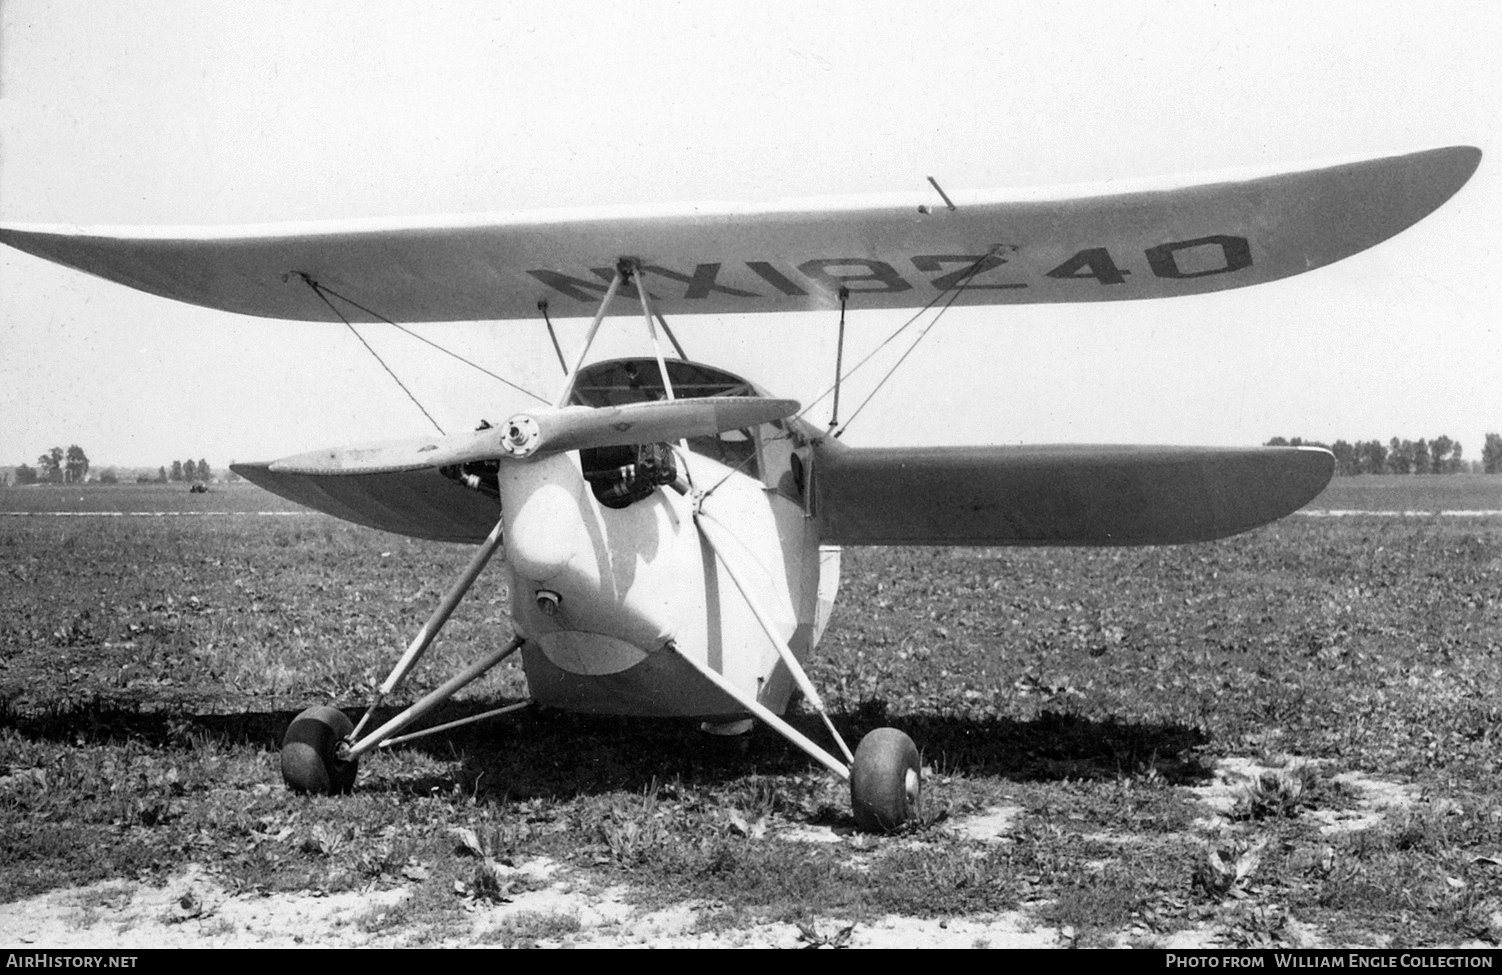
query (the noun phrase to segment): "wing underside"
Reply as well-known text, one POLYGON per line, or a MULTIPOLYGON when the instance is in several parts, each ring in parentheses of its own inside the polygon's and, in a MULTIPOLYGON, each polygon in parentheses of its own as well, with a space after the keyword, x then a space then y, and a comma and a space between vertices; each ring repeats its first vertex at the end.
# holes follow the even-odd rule
POLYGON ((287 499, 353 523, 419 538, 449 542, 478 543, 484 540, 500 518, 500 505, 496 500, 445 477, 435 466, 367 472, 347 471, 283 470, 276 463, 232 464, 233 470, 253 483, 287 499))
MULTIPOLYGON (((671 314, 785 312, 832 307, 845 288, 855 308, 921 308, 941 295, 962 305, 1128 300, 1196 294, 1274 281, 1340 260, 1398 233, 1440 206, 1464 184, 1479 163, 1480 150, 1461 146, 1277 172, 1008 193, 954 194, 959 207, 919 206, 920 195, 900 200, 853 199, 775 204, 520 213, 406 221, 364 221, 220 228, 90 228, 27 226, 0 228, 0 240, 23 251, 157 295, 239 314, 326 322, 332 315, 307 278, 392 321, 471 321, 532 318, 545 300, 556 317, 591 314, 622 256, 639 260, 658 310, 671 314)), ((355 321, 371 319, 351 303, 340 310, 355 321)))
POLYGON ((1289 514, 1320 494, 1334 472, 1333 457, 1327 451, 1307 448, 1196 448, 1101 446, 822 449, 814 459, 813 485, 822 541, 833 544, 1049 546, 1056 545, 1105 546, 1179 543, 1214 539, 1245 531, 1289 514))

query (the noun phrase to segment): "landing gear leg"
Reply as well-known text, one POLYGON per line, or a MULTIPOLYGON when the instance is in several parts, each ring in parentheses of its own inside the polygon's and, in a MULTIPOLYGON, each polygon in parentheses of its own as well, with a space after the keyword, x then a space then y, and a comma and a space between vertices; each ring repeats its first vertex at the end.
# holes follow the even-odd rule
POLYGON ((342 793, 352 791, 361 755, 375 747, 397 743, 510 712, 529 705, 529 700, 397 738, 393 737, 519 649, 523 640, 516 636, 506 646, 487 655, 363 738, 358 736, 372 718, 377 707, 418 662, 501 543, 502 523, 498 523, 398 662, 356 726, 339 710, 328 706, 310 708, 297 716, 289 727, 282 746, 281 762, 284 781, 293 791, 320 794, 342 793))
POLYGON ((683 659, 745 708, 809 755, 850 783, 853 813, 861 829, 873 832, 892 832, 918 817, 921 798, 921 762, 917 748, 907 735, 893 728, 878 729, 865 736, 853 756, 831 721, 822 700, 790 648, 779 639, 766 611, 762 608, 752 589, 743 583, 721 540, 722 529, 701 507, 696 513, 696 524, 741 593, 766 635, 771 640, 805 698, 815 708, 849 765, 818 746, 710 668, 683 654, 683 659))

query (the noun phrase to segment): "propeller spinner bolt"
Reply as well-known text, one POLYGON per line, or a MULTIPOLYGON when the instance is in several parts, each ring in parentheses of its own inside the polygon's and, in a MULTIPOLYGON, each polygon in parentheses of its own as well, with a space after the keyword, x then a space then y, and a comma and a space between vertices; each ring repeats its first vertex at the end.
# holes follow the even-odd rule
POLYGON ((534 452, 540 439, 540 429, 535 419, 529 415, 524 413, 515 415, 504 424, 500 446, 509 454, 516 457, 525 457, 534 452))

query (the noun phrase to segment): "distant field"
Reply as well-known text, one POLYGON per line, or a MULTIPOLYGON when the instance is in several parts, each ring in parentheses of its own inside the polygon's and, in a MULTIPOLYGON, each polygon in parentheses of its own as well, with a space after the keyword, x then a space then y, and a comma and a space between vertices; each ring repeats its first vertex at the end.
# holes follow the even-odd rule
POLYGON ((0 513, 28 512, 205 513, 243 513, 269 511, 289 512, 308 510, 245 482, 214 486, 205 494, 191 494, 187 484, 104 485, 92 484, 75 487, 44 485, 0 489, 0 513))
POLYGON ((1334 478, 1325 491, 1307 506, 1306 510, 1413 511, 1474 510, 1502 511, 1502 475, 1458 474, 1425 476, 1367 475, 1334 478))

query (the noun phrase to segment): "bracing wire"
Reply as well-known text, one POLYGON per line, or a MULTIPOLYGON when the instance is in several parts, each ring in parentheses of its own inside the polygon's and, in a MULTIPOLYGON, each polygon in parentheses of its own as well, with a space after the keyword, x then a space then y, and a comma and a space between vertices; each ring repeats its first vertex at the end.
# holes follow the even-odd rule
POLYGON ((837 438, 841 437, 847 427, 862 411, 938 322, 963 293, 970 280, 978 271, 985 261, 993 255, 997 248, 993 247, 990 252, 975 263, 957 285, 950 297, 934 316, 927 326, 922 328, 909 347, 887 372, 845 422, 833 435, 837 438))
MULTIPOLYGON (((835 384, 827 388, 801 409, 794 419, 801 419, 814 407, 830 396, 838 387, 841 380, 852 376, 864 366, 883 349, 919 320, 952 291, 955 295, 937 314, 941 315, 954 302, 987 260, 995 254, 999 247, 993 247, 988 253, 976 261, 953 287, 939 292, 926 304, 911 316, 876 347, 859 360, 850 370, 837 377, 835 384)), ((848 419, 841 430, 849 425, 848 419)))
POLYGON ((680 360, 687 362, 689 358, 666 321, 661 314, 654 309, 653 316, 661 327, 674 347, 680 360))
MULTIPOLYGON (((1000 247, 993 247, 973 264, 962 278, 951 288, 941 291, 900 326, 879 345, 853 366, 849 372, 841 374, 837 366, 836 382, 799 411, 791 420, 801 419, 816 405, 833 393, 837 393, 842 379, 851 376, 943 299, 948 295, 948 300, 922 330, 909 348, 839 429, 832 435, 837 439, 875 395, 939 319, 959 298, 972 279, 1000 247)), ((709 496, 730 478, 729 472, 701 495, 701 500, 709 496)), ((845 300, 847 296, 842 288, 841 301, 841 327, 843 333, 845 300)), ((741 470, 753 459, 748 457, 735 467, 731 473, 741 470)))
POLYGON ((315 281, 303 273, 303 278, 332 307, 324 293, 331 295, 369 315, 385 323, 464 364, 540 402, 548 402, 545 398, 481 366, 414 331, 403 326, 368 308, 356 301, 315 281))
POLYGON ((318 296, 355 336, 438 431, 440 435, 446 435, 444 430, 410 390, 353 325, 328 299, 320 286, 308 274, 299 274, 303 279, 318 296))

